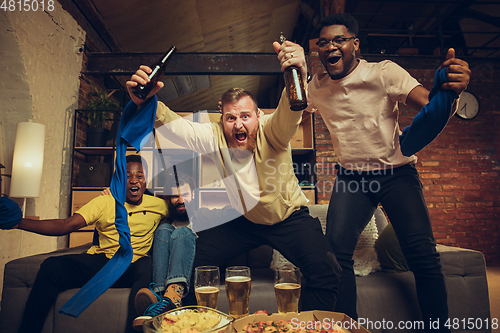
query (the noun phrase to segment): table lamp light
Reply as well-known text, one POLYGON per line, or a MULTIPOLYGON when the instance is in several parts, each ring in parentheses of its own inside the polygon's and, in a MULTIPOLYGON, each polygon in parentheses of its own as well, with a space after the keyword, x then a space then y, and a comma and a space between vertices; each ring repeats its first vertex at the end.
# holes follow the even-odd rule
POLYGON ((19 122, 17 126, 15 143, 11 176, 10 197, 23 198, 23 218, 25 214, 25 206, 26 198, 34 198, 39 197, 41 181, 44 152, 45 132, 45 126, 40 124, 29 122, 19 122))

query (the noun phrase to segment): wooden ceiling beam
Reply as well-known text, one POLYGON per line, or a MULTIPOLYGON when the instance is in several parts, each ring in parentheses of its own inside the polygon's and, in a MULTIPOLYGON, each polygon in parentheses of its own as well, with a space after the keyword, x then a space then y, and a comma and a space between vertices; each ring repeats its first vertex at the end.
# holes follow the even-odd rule
MULTIPOLYGON (((282 74, 279 61, 275 53, 176 53, 166 67, 166 72, 170 75, 265 75, 282 74)), ((104 75, 131 75, 136 72, 140 65, 146 64, 149 65, 155 63, 161 57, 162 53, 89 53, 88 58, 86 74, 104 75)))
MULTIPOLYGON (((282 75, 279 62, 275 54, 269 53, 176 53, 166 68, 167 75, 282 75)), ((88 64, 86 74, 94 75, 129 76, 137 70, 141 64, 152 64, 160 57, 162 53, 90 53, 88 57, 88 64)), ((389 59, 399 64, 405 68, 414 69, 422 69, 429 68, 430 64, 435 67, 439 66, 444 59, 439 56, 412 56, 386 55, 363 55, 367 61, 380 61, 384 59, 389 59)), ((485 59, 476 60, 472 57, 464 57, 471 67, 485 67, 479 64, 485 59)), ((490 61, 487 66, 491 66, 490 61)))
POLYGON ((344 13, 345 11, 346 0, 321 0, 321 2, 323 17, 333 14, 338 13, 344 13))

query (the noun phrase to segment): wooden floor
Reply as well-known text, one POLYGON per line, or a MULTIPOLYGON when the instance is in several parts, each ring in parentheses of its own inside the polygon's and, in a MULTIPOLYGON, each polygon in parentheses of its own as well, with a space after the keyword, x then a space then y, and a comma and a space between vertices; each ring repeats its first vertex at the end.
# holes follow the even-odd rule
MULTIPOLYGON (((487 275, 489 292, 490 304, 491 318, 497 318, 500 322, 500 267, 487 267, 487 275)), ((492 332, 500 332, 500 328, 492 329, 492 332)))

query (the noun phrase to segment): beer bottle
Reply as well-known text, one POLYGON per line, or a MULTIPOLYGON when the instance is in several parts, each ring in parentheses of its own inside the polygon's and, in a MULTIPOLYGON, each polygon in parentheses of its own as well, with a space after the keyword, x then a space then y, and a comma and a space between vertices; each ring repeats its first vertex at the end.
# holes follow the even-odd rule
MULTIPOLYGON (((303 78, 299 69, 295 66, 290 66, 285 69, 284 74, 284 80, 289 100, 290 109, 294 111, 300 111, 306 108, 308 104, 307 101, 303 78)), ((280 39, 280 43, 283 43, 286 39, 281 33, 280 39)))
POLYGON ((152 71, 149 75, 150 81, 145 85, 138 84, 137 86, 132 88, 132 91, 135 96, 143 100, 145 100, 149 94, 156 85, 157 83, 165 73, 165 68, 168 62, 176 51, 176 47, 172 46, 168 52, 161 57, 160 61, 151 66, 152 71))

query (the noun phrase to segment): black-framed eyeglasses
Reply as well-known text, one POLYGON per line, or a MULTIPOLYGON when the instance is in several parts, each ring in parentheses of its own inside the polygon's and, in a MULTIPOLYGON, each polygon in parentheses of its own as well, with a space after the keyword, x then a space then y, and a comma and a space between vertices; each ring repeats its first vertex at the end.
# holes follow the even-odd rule
POLYGON ((332 44, 336 47, 340 47, 344 46, 347 42, 348 41, 352 39, 356 39, 356 37, 336 37, 335 39, 329 40, 323 38, 319 40, 316 44, 320 49, 324 49, 328 47, 331 43, 332 44))

